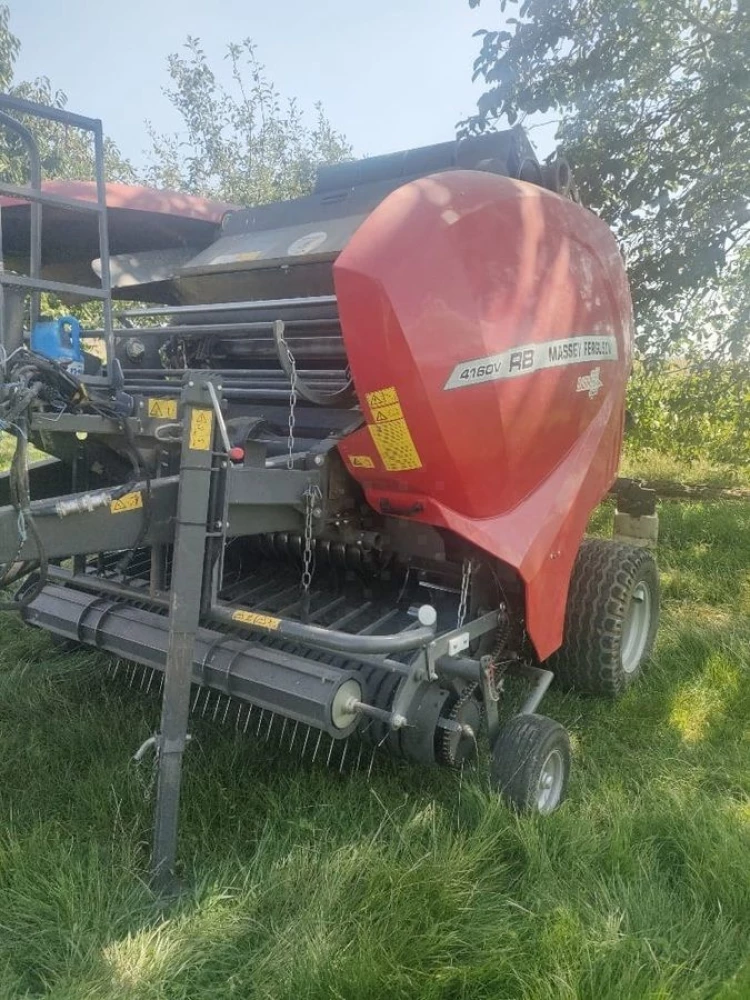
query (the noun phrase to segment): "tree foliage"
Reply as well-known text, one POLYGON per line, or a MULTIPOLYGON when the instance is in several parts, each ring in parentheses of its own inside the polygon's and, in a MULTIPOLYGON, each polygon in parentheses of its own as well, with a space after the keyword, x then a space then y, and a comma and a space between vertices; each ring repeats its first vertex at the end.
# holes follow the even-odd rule
POLYGON ((188 36, 184 54, 171 54, 167 62, 173 87, 165 92, 182 119, 183 129, 177 134, 163 135, 150 128, 152 142, 151 165, 147 171, 148 183, 247 205, 260 204, 307 193, 313 185, 316 169, 320 164, 336 162, 351 156, 351 147, 331 125, 318 103, 314 124, 309 126, 296 100, 283 100, 274 85, 270 82, 250 40, 231 44, 227 51, 229 83, 226 87, 211 67, 199 39, 188 36))
MULTIPOLYGON (((93 139, 89 133, 58 123, 20 115, 18 119, 31 130, 38 143, 44 178, 63 177, 67 179, 88 180, 94 177, 93 139)), ((27 100, 61 109, 67 106, 67 97, 63 91, 54 89, 48 77, 40 77, 32 81, 16 81, 14 71, 21 41, 11 32, 8 6, 0 4, 0 91, 27 100)), ((0 176, 7 181, 21 183, 28 182, 28 160, 21 143, 15 136, 0 127, 0 176)), ((133 182, 136 176, 134 168, 111 139, 105 139, 105 167, 108 180, 133 182)))
POLYGON ((626 253, 639 323, 639 345, 643 351, 664 355, 699 331, 694 307, 703 300, 717 313, 712 319, 703 308, 699 321, 712 320, 711 337, 736 342, 747 337, 747 327, 725 339, 726 302, 722 305, 720 281, 728 268, 740 274, 738 250, 748 245, 750 224, 750 8, 739 0, 499 0, 499 13, 515 14, 507 19, 507 28, 485 31, 474 71, 489 85, 468 128, 481 130, 500 117, 512 122, 537 113, 557 119, 557 139, 573 164, 583 199, 613 227, 626 253))

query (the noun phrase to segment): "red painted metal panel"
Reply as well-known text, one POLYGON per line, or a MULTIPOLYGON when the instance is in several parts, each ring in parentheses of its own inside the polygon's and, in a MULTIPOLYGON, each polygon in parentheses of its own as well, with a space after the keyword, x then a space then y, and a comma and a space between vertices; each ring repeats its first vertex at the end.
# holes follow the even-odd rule
POLYGON ((345 460, 376 510, 384 500, 398 510, 422 504, 414 519, 449 528, 517 569, 526 584, 526 627, 541 660, 560 646, 570 572, 590 513, 607 491, 616 473, 622 437, 625 387, 631 361, 632 313, 624 266, 609 229, 588 211, 541 188, 480 171, 453 171, 416 180, 393 192, 365 221, 334 264, 334 278, 349 363, 368 423, 391 426, 357 431, 339 444, 345 460))
MULTIPOLYGON (((218 224, 227 211, 237 207, 232 205, 178 192, 152 189, 147 187, 109 182, 106 186, 107 208, 146 212, 199 220, 218 224)), ((96 182, 51 180, 43 182, 42 187, 44 191, 72 199, 87 201, 97 201, 96 182)), ((27 204, 22 199, 0 196, 0 208, 27 204)))

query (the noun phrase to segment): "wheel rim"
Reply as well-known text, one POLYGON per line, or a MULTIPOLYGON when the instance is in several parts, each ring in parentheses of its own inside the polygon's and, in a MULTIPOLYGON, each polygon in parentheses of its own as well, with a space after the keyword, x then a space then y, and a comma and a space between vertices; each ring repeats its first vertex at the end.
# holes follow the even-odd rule
POLYGON ((645 581, 640 581, 633 590, 623 625, 621 648, 621 658, 623 670, 629 674, 633 673, 640 664, 647 646, 651 628, 652 606, 652 599, 651 592, 645 581))
POLYGON ((548 754, 542 766, 538 782, 536 803, 538 812, 544 814, 548 813, 555 809, 560 800, 564 781, 565 767, 563 759, 559 750, 555 749, 548 754))

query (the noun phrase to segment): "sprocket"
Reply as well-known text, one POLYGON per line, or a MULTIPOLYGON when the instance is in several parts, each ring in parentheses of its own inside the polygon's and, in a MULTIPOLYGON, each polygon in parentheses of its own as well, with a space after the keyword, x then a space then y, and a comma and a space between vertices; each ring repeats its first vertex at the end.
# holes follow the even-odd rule
POLYGON ((439 764, 453 768, 460 767, 477 754, 477 741, 482 718, 482 706, 477 697, 478 689, 476 685, 470 685, 457 697, 443 719, 448 725, 440 726, 441 731, 439 735, 437 753, 439 764))

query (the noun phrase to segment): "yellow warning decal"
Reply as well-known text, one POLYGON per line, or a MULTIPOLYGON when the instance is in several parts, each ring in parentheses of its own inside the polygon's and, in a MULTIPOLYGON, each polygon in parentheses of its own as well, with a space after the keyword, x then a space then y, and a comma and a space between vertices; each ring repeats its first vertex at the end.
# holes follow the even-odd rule
POLYGON ((173 399, 155 398, 148 398, 147 403, 147 411, 149 417, 157 419, 165 419, 176 420, 177 416, 177 401, 173 399))
POLYGON ((206 451, 211 449, 213 420, 213 412, 208 409, 193 409, 191 415, 189 442, 190 449, 206 451))
POLYGON ((125 494, 116 500, 111 501, 110 506, 110 512, 114 514, 116 513, 132 511, 143 507, 143 497, 141 491, 136 491, 125 494))
POLYGON ((378 408, 394 404, 398 404, 399 400, 396 388, 394 386, 371 392, 366 394, 367 402, 372 411, 378 408))
POLYGON ((399 403, 389 405, 380 407, 372 407, 373 420, 377 423, 382 423, 400 419, 403 419, 403 413, 399 403))
POLYGON ((264 614, 240 610, 238 610, 232 613, 232 618, 237 621, 254 626, 260 627, 271 631, 275 631, 280 627, 281 619, 264 614))
POLYGON ((422 464, 404 417, 395 385, 366 394, 366 398, 372 414, 373 423, 368 425, 372 440, 387 471, 403 471, 421 468, 422 464))
POLYGON ((386 470, 393 471, 403 471, 421 468, 422 464, 414 444, 405 420, 404 419, 368 426, 374 443, 386 470))
POLYGON ((351 465, 356 468, 374 468, 375 466, 374 460, 368 455, 353 455, 349 457, 351 465))

